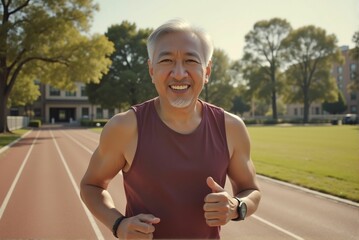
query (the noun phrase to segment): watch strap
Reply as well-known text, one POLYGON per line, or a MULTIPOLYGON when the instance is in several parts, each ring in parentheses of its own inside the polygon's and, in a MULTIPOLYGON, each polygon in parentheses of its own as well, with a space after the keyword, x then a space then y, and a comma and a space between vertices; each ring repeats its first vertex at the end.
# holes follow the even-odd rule
POLYGON ((231 220, 234 221, 239 221, 244 220, 244 217, 246 216, 242 216, 241 211, 242 204, 245 204, 242 200, 237 197, 233 197, 238 201, 237 214, 238 212, 238 217, 231 220))

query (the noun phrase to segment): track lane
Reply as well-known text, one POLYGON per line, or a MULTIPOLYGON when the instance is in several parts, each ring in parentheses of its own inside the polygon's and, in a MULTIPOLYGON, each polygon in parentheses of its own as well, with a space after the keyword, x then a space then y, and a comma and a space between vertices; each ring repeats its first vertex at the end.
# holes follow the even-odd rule
POLYGON ((20 168, 23 163, 28 152, 36 136, 36 132, 31 132, 27 137, 18 141, 18 142, 11 146, 11 149, 8 149, 0 154, 0 204, 4 202, 4 200, 10 189, 20 168))
MULTIPOLYGON (((68 176, 59 156, 55 156, 55 144, 45 144, 50 134, 44 129, 39 141, 34 148, 34 153, 27 164, 6 210, 6 221, 0 219, 0 238, 60 238, 73 239, 78 238, 95 239, 96 236, 88 220, 75 191, 68 176), (26 227, 20 231, 13 228, 19 214, 26 216, 26 221, 22 219, 20 223, 26 227), (33 207, 28 208, 24 207, 24 201, 32 203, 33 207), (34 180, 37 184, 35 190, 31 190, 34 180), (57 161, 44 161, 50 157, 57 161), (54 211, 55 206, 63 211, 54 211), (38 223, 33 223, 26 225, 30 220, 38 223), (48 222, 43 223, 44 219, 49 219, 48 222), (53 225, 60 226, 54 230, 53 225), (15 207, 21 209, 14 212, 15 207), (51 204, 45 205, 48 200, 51 204), (42 151, 41 155, 36 151, 42 151), (53 191, 54 187, 58 191, 53 191), (43 230, 45 225, 47 230, 43 230), (31 232, 28 228, 33 228, 31 232)), ((244 222, 231 222, 222 228, 222 239, 354 239, 358 236, 359 218, 358 207, 340 203, 260 178, 259 181, 262 188, 263 198, 259 209, 254 217, 250 217, 244 222)), ((53 129, 53 133, 59 148, 72 174, 77 187, 86 169, 91 155, 98 143, 99 134, 81 129, 53 129)), ((122 212, 125 206, 125 198, 123 187, 122 175, 118 174, 110 186, 110 191, 117 206, 122 212)), ((17 147, 10 149, 0 156, 0 175, 5 172, 2 167, 5 162, 6 156, 24 156, 25 150, 19 151, 21 146, 25 149, 29 149, 30 137, 34 138, 33 133, 17 147), (21 152, 16 154, 12 152, 21 152)), ((100 223, 96 221, 105 239, 113 239, 111 232, 100 223)), ((9 180, 6 180, 6 184, 1 183, 0 196, 9 185, 9 180)), ((13 172, 22 160, 20 158, 15 165, 9 168, 9 172, 13 172)), ((4 199, 0 198, 0 205, 4 199)))
POLYGON ((56 152, 52 139, 48 131, 41 131, 40 135, 40 139, 30 155, 28 162, 25 166, 8 205, 0 222, 0 237, 13 239, 16 238, 38 238, 42 239, 57 238, 73 239, 84 238, 94 238, 93 230, 91 229, 76 192, 72 186, 59 156, 56 152))

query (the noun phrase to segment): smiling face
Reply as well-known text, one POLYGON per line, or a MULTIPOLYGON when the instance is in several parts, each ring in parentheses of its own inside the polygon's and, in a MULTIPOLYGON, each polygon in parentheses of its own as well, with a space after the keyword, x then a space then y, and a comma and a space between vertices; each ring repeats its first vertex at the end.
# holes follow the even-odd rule
POLYGON ((193 34, 185 32, 178 32, 174 33, 167 33, 160 38, 155 47, 152 62, 149 60, 149 71, 153 82, 159 95, 160 101, 163 103, 169 103, 171 107, 182 108, 188 107, 195 104, 204 84, 208 81, 208 77, 210 73, 210 63, 206 66, 203 49, 199 38, 193 34))

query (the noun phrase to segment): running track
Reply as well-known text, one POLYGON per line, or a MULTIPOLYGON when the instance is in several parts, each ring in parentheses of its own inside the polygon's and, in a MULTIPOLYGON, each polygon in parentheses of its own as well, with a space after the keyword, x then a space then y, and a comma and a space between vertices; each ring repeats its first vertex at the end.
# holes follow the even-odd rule
MULTIPOLYGON (((111 232, 93 217, 82 203, 79 197, 79 183, 86 169, 92 152, 97 147, 99 134, 83 129, 52 127, 32 131, 22 139, 0 154, 0 239, 114 239, 111 232)), ((222 228, 222 239, 359 239, 359 205, 354 203, 340 201, 264 178, 258 177, 263 196, 259 210, 243 222, 231 222, 222 228)), ((124 194, 122 186, 122 177, 120 173, 111 184, 110 191, 117 206, 121 210, 125 208, 124 194)))

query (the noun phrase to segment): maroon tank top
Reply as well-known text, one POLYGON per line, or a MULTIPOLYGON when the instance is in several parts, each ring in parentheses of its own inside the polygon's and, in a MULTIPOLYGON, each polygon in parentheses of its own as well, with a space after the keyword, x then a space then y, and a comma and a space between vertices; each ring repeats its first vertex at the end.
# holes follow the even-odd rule
POLYGON ((229 163, 229 155, 226 138, 224 118, 224 113, 222 109, 201 101, 203 107, 201 123, 191 134, 181 134, 173 130, 163 123, 155 110, 154 99, 144 103, 132 107, 136 115, 138 128, 138 138, 137 149, 131 167, 128 172, 124 174, 124 185, 127 199, 126 216, 130 217, 141 213, 152 214, 161 219, 160 223, 155 225, 154 238, 181 239, 209 238, 214 239, 219 239, 220 227, 209 227, 205 221, 203 208, 205 196, 212 192, 206 183, 206 177, 211 176, 223 187, 225 183, 227 170, 229 163))

